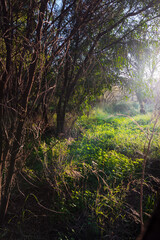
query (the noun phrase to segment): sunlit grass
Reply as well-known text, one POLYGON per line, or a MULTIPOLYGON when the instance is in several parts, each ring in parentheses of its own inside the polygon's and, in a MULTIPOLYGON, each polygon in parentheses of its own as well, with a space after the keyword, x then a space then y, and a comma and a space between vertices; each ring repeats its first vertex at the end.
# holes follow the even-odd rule
MULTIPOLYGON (((102 109, 98 108, 92 110, 90 115, 84 115, 76 122, 74 131, 79 133, 79 137, 60 140, 53 138, 47 143, 43 141, 38 152, 43 168, 38 173, 44 182, 48 182, 54 190, 55 200, 53 209, 64 213, 62 220, 60 215, 58 218, 61 223, 66 224, 71 229, 74 221, 84 213, 87 222, 83 227, 89 227, 90 222, 92 226, 89 231, 98 238, 108 233, 108 228, 114 230, 117 223, 118 224, 133 222, 135 218, 131 218, 128 202, 128 197, 132 189, 132 184, 138 193, 141 174, 144 151, 153 128, 153 123, 151 114, 131 116, 109 114, 102 109)), ((157 132, 154 136, 149 155, 147 160, 156 159, 160 156, 160 144, 159 135, 157 132)), ((144 206, 145 211, 150 213, 154 205, 154 196, 151 198, 146 197, 146 203, 144 206)), ((123 230, 119 232, 123 239, 128 239, 123 230)), ((135 207, 136 211, 140 211, 135 207)))

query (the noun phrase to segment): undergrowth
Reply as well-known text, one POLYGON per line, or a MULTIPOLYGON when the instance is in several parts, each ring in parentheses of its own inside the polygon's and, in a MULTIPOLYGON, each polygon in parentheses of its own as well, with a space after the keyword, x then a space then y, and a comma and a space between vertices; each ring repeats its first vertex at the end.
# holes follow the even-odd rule
MULTIPOLYGON (((147 138, 152 131, 153 125, 151 114, 142 115, 138 115, 133 118, 120 115, 113 116, 99 109, 93 110, 89 117, 84 115, 78 120, 72 133, 72 138, 58 140, 54 138, 41 142, 40 146, 36 146, 25 167, 22 172, 25 177, 37 186, 39 190, 33 187, 32 201, 40 207, 47 212, 49 228, 54 228, 50 238, 47 234, 44 239, 103 239, 135 239, 139 231, 140 222, 139 213, 139 193, 144 149, 147 145, 147 138)), ((25 205, 19 209, 19 215, 23 221, 16 217, 9 221, 11 224, 17 218, 24 234, 28 230, 24 227, 28 224, 28 219, 32 219, 33 215, 35 214, 33 209, 28 210, 31 199, 27 189, 25 193, 25 205)), ((156 191, 152 192, 150 188, 146 187, 146 194, 144 204, 145 216, 151 213, 155 203, 156 195, 156 191)), ((159 159, 160 153, 160 146, 159 135, 156 131, 151 148, 148 161, 159 159)), ((146 186, 151 185, 148 178, 146 178, 146 186)), ((32 239, 37 239, 32 235, 32 239)), ((21 183, 23 187, 25 183, 21 183)), ((40 210, 38 210, 37 217, 40 210)))

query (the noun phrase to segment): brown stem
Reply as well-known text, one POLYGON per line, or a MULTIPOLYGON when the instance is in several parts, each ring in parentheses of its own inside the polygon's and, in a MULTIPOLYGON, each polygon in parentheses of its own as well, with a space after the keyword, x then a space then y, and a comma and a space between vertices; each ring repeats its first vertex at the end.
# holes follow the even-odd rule
POLYGON ((150 149, 152 140, 154 135, 155 129, 159 118, 160 112, 156 117, 155 123, 154 124, 152 133, 149 139, 148 146, 147 144, 147 149, 148 150, 144 149, 144 158, 142 168, 142 175, 141 179, 140 192, 140 213, 141 229, 141 234, 143 233, 144 229, 143 211, 143 187, 144 183, 145 171, 146 166, 147 158, 149 154, 150 149))

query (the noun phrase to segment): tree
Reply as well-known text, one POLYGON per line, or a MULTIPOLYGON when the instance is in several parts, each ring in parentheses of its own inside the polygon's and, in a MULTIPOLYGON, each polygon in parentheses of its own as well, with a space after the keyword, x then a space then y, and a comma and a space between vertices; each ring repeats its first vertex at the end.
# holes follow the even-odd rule
POLYGON ((72 1, 64 1, 60 11, 55 1, 50 1, 45 0, 39 1, 28 1, 24 4, 19 1, 9 1, 1 0, 0 7, 2 13, 0 21, 1 29, 1 43, 2 47, 1 60, 0 99, 0 173, 0 217, 2 222, 5 216, 7 209, 16 168, 16 162, 20 153, 22 150, 25 137, 25 125, 35 105, 39 98, 45 99, 46 93, 54 90, 56 79, 49 86, 50 78, 46 84, 46 76, 50 70, 60 62, 66 54, 65 48, 72 37, 78 30, 85 21, 89 21, 88 18, 95 10, 99 1, 94 1, 87 3, 72 1), (80 6, 83 13, 82 17, 78 24, 74 24, 71 31, 69 25, 72 19, 72 9, 73 5, 80 6), (66 29, 69 30, 65 36, 66 29))
MULTIPOLYGON (((65 113, 66 113, 69 102, 71 103, 71 99, 75 99, 74 97, 75 93, 77 97, 77 86, 80 91, 80 86, 85 86, 87 80, 88 82, 89 77, 94 78, 90 76, 90 72, 94 73, 94 67, 98 66, 98 62, 102 61, 106 58, 107 65, 112 61, 113 63, 113 53, 110 49, 115 46, 123 39, 133 32, 133 30, 144 24, 146 20, 146 15, 141 13, 147 9, 152 6, 153 2, 146 5, 141 5, 142 8, 140 8, 140 2, 137 2, 137 6, 131 2, 129 11, 125 11, 129 5, 128 1, 116 2, 113 1, 112 3, 102 3, 93 15, 91 22, 86 25, 84 25, 80 28, 78 33, 71 39, 68 49, 66 57, 64 62, 65 66, 63 68, 63 75, 60 71, 59 78, 61 84, 64 83, 63 87, 58 87, 61 85, 57 85, 57 90, 59 99, 57 107, 57 135, 64 131, 65 113), (131 26, 127 22, 131 22, 131 16, 134 20, 134 24, 131 26), (134 17, 138 15, 137 19, 134 17), (108 11, 110 13, 108 16, 108 11)), ((114 71, 109 70, 106 75, 104 81, 107 86, 109 81, 113 82, 118 74, 113 73, 114 71), (110 78, 108 77, 110 72, 110 78)), ((98 88, 102 90, 104 86, 101 81, 98 83, 98 77, 96 76, 97 81, 96 86, 100 86, 98 88)), ((81 99, 80 103, 84 97, 86 91, 81 91, 79 98, 81 99)), ((74 21, 79 21, 79 17, 75 16, 74 21)), ((102 64, 99 64, 99 68, 102 73, 102 64)), ((147 15, 148 18, 152 16, 147 15)))
MULTIPOLYGON (((152 34, 154 33, 145 30, 149 28, 150 25, 146 24, 135 31, 132 35, 133 35, 131 39, 123 39, 118 48, 118 53, 116 57, 116 67, 118 67, 119 73, 121 77, 121 83, 123 87, 129 90, 130 89, 132 93, 134 92, 136 96, 140 106, 140 113, 145 113, 144 104, 147 98, 151 100, 154 94, 153 90, 157 80, 158 74, 158 68, 160 61, 158 53, 159 51, 159 46, 157 36, 152 34)), ((152 26, 152 32, 153 30, 153 24, 152 26)))

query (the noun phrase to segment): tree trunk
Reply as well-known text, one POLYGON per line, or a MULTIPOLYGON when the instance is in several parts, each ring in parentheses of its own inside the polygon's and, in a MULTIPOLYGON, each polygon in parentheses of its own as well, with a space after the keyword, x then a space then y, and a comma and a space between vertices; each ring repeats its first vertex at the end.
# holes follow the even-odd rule
POLYGON ((146 113, 144 107, 144 103, 142 93, 140 91, 136 91, 137 100, 138 100, 140 107, 140 112, 141 114, 145 114, 146 113))
POLYGON ((65 115, 66 115, 66 101, 63 103, 61 98, 60 98, 57 109, 57 126, 56 133, 58 137, 61 133, 64 133, 65 115))
MULTIPOLYGON (((11 152, 11 156, 9 160, 9 164, 8 169, 5 169, 6 173, 6 176, 4 184, 3 182, 4 186, 1 189, 1 195, 0 212, 0 224, 2 224, 4 220, 7 211, 10 195, 10 189, 12 184, 12 180, 14 172, 16 159, 18 153, 20 148, 20 144, 19 146, 22 136, 22 132, 24 121, 25 120, 21 119, 17 128, 17 130, 11 152)), ((2 170, 4 170, 3 168, 2 170)))

